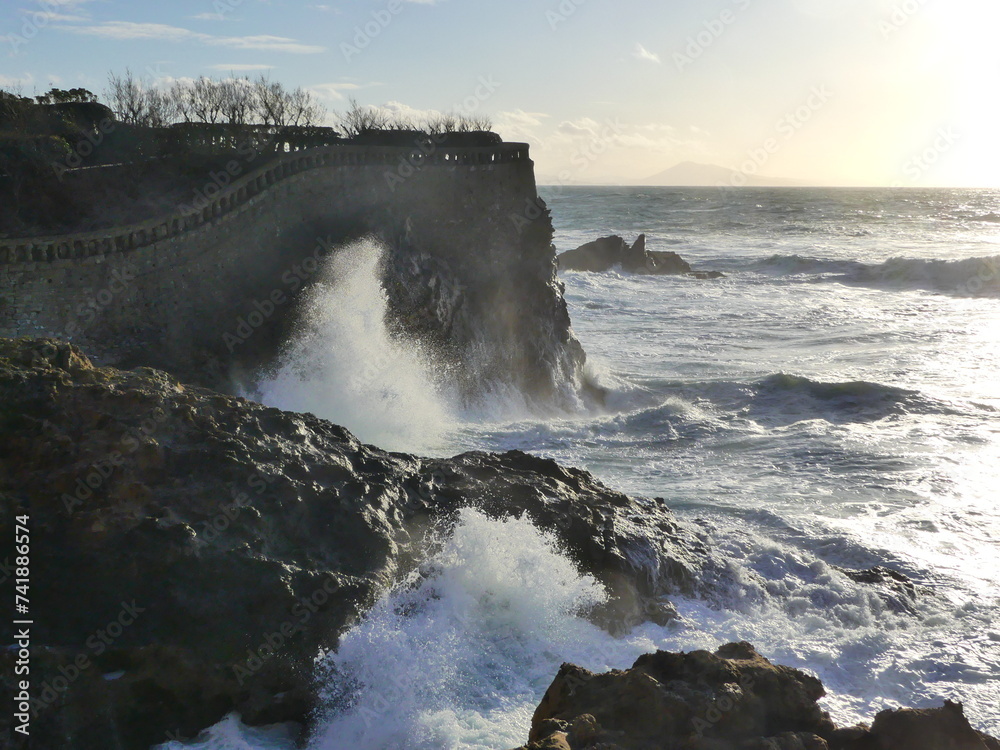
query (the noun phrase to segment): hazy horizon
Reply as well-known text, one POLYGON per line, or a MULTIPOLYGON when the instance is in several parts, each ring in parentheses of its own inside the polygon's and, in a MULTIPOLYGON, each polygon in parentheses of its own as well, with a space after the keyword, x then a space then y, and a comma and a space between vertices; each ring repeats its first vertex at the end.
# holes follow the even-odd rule
POLYGON ((412 0, 294 5, 282 0, 188 0, 150 7, 109 0, 17 0, 0 10, 1 86, 38 94, 53 86, 104 91, 108 71, 130 69, 153 82, 208 76, 268 74, 284 83, 312 90, 332 110, 344 109, 347 98, 412 114, 455 110, 492 116, 495 129, 507 139, 530 143, 540 181, 562 184, 630 184, 687 161, 823 186, 893 186, 1000 187, 1000 148, 993 134, 999 106, 991 95, 1000 65, 1000 55, 990 39, 1000 20, 1000 7, 981 0, 783 0, 765 5, 751 0, 690 1, 655 8, 630 0, 613 4, 594 0, 512 1, 471 6, 461 0, 412 0))

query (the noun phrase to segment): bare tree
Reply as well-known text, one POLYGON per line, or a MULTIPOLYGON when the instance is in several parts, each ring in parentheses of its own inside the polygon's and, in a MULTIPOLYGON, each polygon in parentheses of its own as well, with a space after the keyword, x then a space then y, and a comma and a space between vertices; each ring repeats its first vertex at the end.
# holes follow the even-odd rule
POLYGON ((118 120, 126 124, 141 125, 147 125, 148 115, 147 107, 148 101, 146 87, 141 80, 137 79, 130 69, 126 69, 124 74, 110 73, 105 97, 118 120))
POLYGON ((180 113, 177 101, 172 97, 170 92, 152 88, 146 91, 146 125, 150 127, 166 127, 177 121, 180 113))
POLYGON ((458 132, 467 132, 484 131, 488 132, 492 130, 493 123, 490 117, 484 114, 477 115, 459 115, 457 128, 458 132))
POLYGON ((286 125, 295 126, 311 126, 320 124, 326 116, 326 108, 309 92, 299 87, 288 94, 288 109, 286 125))
POLYGON ((353 136, 372 131, 389 129, 391 125, 391 118, 385 110, 379 108, 359 105, 352 97, 349 101, 349 107, 339 118, 341 127, 347 136, 353 136))
POLYGON ((260 124, 277 127, 285 124, 288 113, 288 101, 284 86, 279 82, 272 82, 262 74, 254 83, 254 91, 256 114, 260 124))
POLYGON ((255 81, 235 76, 220 80, 202 77, 192 81, 176 81, 168 89, 158 89, 135 77, 129 69, 122 75, 110 74, 107 96, 116 115, 122 122, 152 127, 161 127, 179 121, 240 126, 258 124, 272 127, 309 126, 321 123, 327 111, 311 93, 301 87, 291 90, 262 76, 255 81))
POLYGON ((206 77, 199 77, 188 88, 190 110, 193 119, 205 123, 215 124, 223 121, 225 105, 223 91, 218 83, 206 77))

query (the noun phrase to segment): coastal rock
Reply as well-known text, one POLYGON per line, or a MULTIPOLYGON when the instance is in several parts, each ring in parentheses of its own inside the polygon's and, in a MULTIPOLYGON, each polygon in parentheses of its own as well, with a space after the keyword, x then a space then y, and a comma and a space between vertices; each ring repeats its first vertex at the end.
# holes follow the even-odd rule
POLYGON ((616 236, 609 236, 585 244, 575 249, 561 254, 557 257, 559 269, 592 272, 604 272, 616 265, 622 263, 630 248, 623 238, 616 236))
POLYGON ((965 717, 962 704, 946 701, 943 707, 932 709, 907 709, 882 711, 875 717, 866 744, 857 743, 856 748, 871 748, 875 750, 896 750, 902 748, 909 750, 995 750, 1000 747, 1000 742, 973 729, 965 717))
MULTIPOLYGON (((608 587, 613 601, 594 616, 610 629, 623 630, 644 619, 669 619, 668 593, 695 590, 706 551, 660 501, 629 498, 604 487, 587 473, 515 451, 503 454, 467 453, 451 459, 425 459, 364 446, 344 429, 308 414, 292 414, 184 384, 157 370, 96 368, 78 348, 54 340, 0 339, 0 536, 12 540, 15 515, 29 514, 32 533, 32 618, 33 740, 38 747, 143 748, 174 736, 191 737, 235 709, 252 725, 291 721, 305 724, 316 703, 311 661, 320 648, 329 648, 390 587, 424 559, 429 529, 447 527, 466 506, 496 517, 525 515, 554 534, 576 561, 608 587)), ((12 691, 14 651, 0 652, 2 687, 12 691)), ((9 711, 0 720, 0 745, 18 747, 9 711)), ((0 624, 2 642, 14 642, 9 619, 0 624)))
POLYGON ((903 574, 883 566, 877 566, 863 570, 857 570, 837 567, 836 569, 855 582, 873 586, 882 598, 894 612, 914 614, 916 610, 914 606, 917 599, 917 589, 911 580, 903 574))
POLYGON ((533 715, 527 750, 543 747, 549 736, 567 726, 566 742, 572 750, 588 747, 617 748, 621 750, 643 750, 673 746, 704 750, 740 750, 754 748, 781 750, 828 748, 820 736, 831 733, 835 726, 815 702, 825 694, 820 681, 795 669, 771 664, 745 642, 725 645, 713 654, 703 650, 689 653, 658 652, 641 656, 629 670, 595 674, 571 664, 564 664, 533 715))
POLYGON ((1000 742, 971 728, 960 704, 948 702, 940 709, 882 711, 870 726, 837 728, 816 702, 826 694, 819 680, 798 670, 772 664, 746 642, 724 645, 713 654, 703 650, 689 653, 656 652, 639 657, 630 669, 597 674, 569 663, 563 665, 534 713, 528 743, 517 750, 600 748, 604 750, 657 750, 666 746, 698 750, 998 750, 1000 742))
POLYGON ((622 238, 617 235, 601 238, 559 255, 558 260, 560 269, 593 272, 603 272, 619 265, 623 271, 631 273, 662 275, 687 275, 700 279, 712 279, 722 277, 722 272, 708 271, 695 272, 688 263, 675 252, 665 251, 651 251, 646 248, 646 234, 641 234, 631 246, 622 238))

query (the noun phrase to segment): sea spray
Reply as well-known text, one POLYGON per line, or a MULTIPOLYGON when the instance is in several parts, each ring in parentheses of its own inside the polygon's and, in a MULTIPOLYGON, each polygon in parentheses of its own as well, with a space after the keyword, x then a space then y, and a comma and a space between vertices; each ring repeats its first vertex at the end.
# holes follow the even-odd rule
POLYGON ((388 300, 380 278, 385 249, 375 239, 363 239, 337 250, 327 262, 320 280, 306 293, 301 320, 291 341, 287 344, 274 369, 257 385, 255 396, 265 404, 292 411, 309 412, 347 427, 362 440, 385 448, 418 452, 438 452, 449 426, 449 400, 431 359, 416 342, 394 336, 385 325, 388 300))
POLYGON ((313 750, 374 750, 384 748, 501 748, 517 746, 526 740, 532 712, 563 661, 573 661, 593 669, 627 666, 641 650, 612 638, 582 617, 589 609, 606 598, 604 591, 590 575, 581 575, 550 538, 523 519, 492 520, 476 510, 462 510, 454 532, 412 577, 381 600, 360 624, 344 636, 337 650, 320 662, 321 683, 326 685, 327 716, 309 746, 313 750))

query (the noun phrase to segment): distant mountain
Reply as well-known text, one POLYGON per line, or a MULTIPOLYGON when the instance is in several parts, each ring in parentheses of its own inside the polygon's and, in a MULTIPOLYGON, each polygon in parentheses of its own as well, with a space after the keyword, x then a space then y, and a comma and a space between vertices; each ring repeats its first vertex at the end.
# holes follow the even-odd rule
POLYGON ((651 177, 641 180, 636 184, 643 185, 693 187, 741 186, 768 187, 804 186, 809 183, 796 180, 769 177, 762 175, 745 175, 735 170, 715 165, 697 163, 688 161, 680 163, 651 177))

